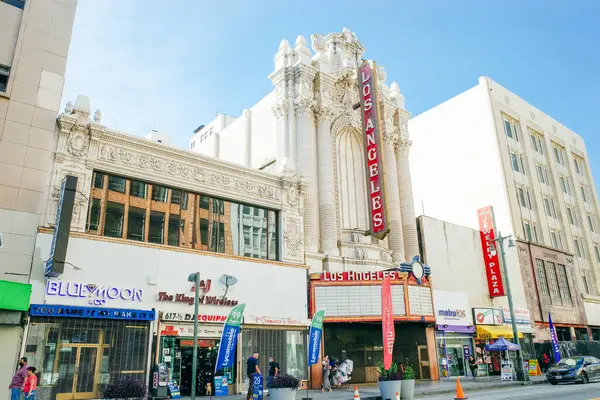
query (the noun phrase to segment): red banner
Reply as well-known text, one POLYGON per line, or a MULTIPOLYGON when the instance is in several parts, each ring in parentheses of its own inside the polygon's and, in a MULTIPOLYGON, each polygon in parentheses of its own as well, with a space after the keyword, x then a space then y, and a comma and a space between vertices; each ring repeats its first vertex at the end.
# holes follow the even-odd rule
POLYGON ((395 335, 391 287, 391 281, 389 276, 384 279, 382 286, 382 321, 383 343, 383 349, 384 369, 390 369, 392 362, 392 358, 395 335))
POLYGON ((376 82, 374 76, 374 72, 369 63, 365 61, 359 68, 359 85, 363 126, 364 143, 366 155, 366 164, 367 186, 369 194, 369 202, 371 233, 376 238, 383 239, 386 235, 388 231, 385 213, 385 206, 382 167, 382 159, 380 153, 380 139, 378 115, 377 110, 376 82))
POLYGON ((477 212, 479 223, 481 241, 488 285, 488 288, 490 297, 499 297, 505 295, 501 276, 501 270, 497 251, 492 251, 492 245, 495 239, 495 235, 493 215, 493 210, 491 206, 480 208, 477 212))

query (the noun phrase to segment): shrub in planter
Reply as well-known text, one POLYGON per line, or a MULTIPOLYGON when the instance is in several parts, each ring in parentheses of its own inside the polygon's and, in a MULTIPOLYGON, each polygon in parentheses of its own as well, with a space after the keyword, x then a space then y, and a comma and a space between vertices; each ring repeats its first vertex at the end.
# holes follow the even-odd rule
POLYGON ((382 400, 395 400, 396 393, 400 394, 401 390, 402 380, 404 378, 402 370, 399 367, 397 363, 392 363, 390 368, 386 370, 381 363, 378 369, 379 376, 378 381, 378 386, 381 394, 382 400))
POLYGON ((147 393, 147 386, 141 381, 132 377, 126 377, 120 380, 109 384, 104 391, 103 398, 108 399, 144 399, 147 393))
POLYGON ((300 380, 294 376, 283 374, 279 374, 271 383, 269 391, 269 395, 272 400, 295 400, 297 390, 300 384, 300 380))
POLYGON ((402 384, 401 391, 401 399, 414 399, 415 380, 416 376, 415 372, 414 367, 407 362, 404 367, 404 380, 402 384))

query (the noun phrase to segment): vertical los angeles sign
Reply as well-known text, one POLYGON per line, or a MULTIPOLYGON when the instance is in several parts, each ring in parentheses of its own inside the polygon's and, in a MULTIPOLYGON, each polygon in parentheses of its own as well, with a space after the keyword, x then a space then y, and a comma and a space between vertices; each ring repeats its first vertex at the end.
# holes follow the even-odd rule
POLYGON ((323 309, 315 313, 313 317, 309 333, 308 363, 309 367, 313 365, 318 363, 319 359, 323 325, 324 313, 323 309))
POLYGON ((488 284, 489 296, 492 297, 499 297, 505 295, 501 274, 498 252, 491 249, 495 239, 495 230, 493 212, 493 208, 489 206, 477 210, 479 225, 481 242, 488 284))
POLYGON ((371 228, 371 235, 381 240, 387 235, 388 231, 385 204, 383 172, 382 167, 383 163, 380 142, 379 122, 377 108, 376 83, 375 68, 372 68, 368 61, 364 61, 359 68, 359 76, 358 81, 359 85, 366 164, 367 188, 369 196, 369 216, 371 228))

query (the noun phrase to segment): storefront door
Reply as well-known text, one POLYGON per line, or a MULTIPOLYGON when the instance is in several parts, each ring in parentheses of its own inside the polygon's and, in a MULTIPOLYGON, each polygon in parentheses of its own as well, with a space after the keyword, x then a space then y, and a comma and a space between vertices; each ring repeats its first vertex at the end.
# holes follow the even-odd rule
POLYGON ((465 364, 463 342, 461 339, 446 339, 446 354, 448 362, 448 367, 450 376, 465 376, 465 364))
POLYGON ((429 358, 428 347, 424 345, 418 346, 418 351, 420 371, 420 375, 421 379, 431 379, 430 361, 429 358))
POLYGON ((86 399, 90 399, 96 397, 97 387, 97 375, 96 373, 99 359, 100 345, 90 345, 69 344, 61 346, 58 361, 59 365, 58 372, 58 379, 65 382, 59 386, 65 392, 61 393, 57 393, 57 400, 86 399))

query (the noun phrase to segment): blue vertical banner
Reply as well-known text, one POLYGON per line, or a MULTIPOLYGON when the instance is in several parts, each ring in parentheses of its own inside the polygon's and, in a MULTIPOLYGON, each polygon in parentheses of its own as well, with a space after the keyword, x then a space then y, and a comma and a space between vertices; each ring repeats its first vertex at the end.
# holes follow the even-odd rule
POLYGON ((310 329, 309 336, 308 361, 308 367, 318 363, 319 359, 323 325, 324 312, 323 310, 315 313, 313 317, 310 329))
POLYGON ((234 307, 231 311, 225 322, 221 339, 215 367, 215 372, 225 368, 228 368, 233 366, 238 335, 239 333, 244 310, 246 304, 241 304, 234 307))
POLYGON ((555 328, 552 321, 550 313, 548 314, 549 320, 549 326, 551 338, 552 345, 554 352, 554 358, 555 363, 558 363, 561 359, 559 346, 558 342, 555 328))

